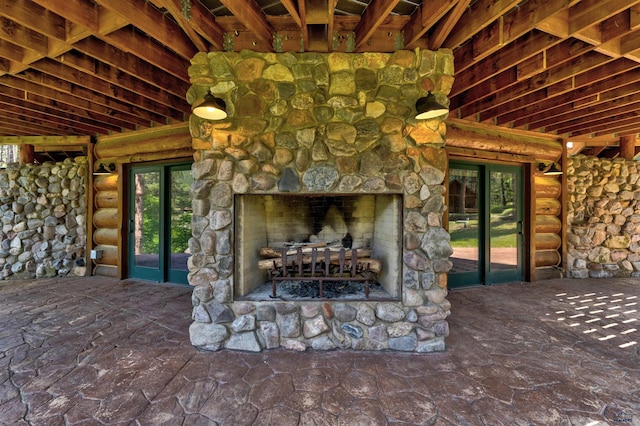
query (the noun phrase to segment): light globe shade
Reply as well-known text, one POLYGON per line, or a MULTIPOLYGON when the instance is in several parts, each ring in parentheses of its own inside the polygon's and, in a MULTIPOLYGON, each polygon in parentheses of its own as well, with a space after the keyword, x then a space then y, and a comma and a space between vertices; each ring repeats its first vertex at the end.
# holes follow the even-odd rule
POLYGON ((428 96, 419 98, 416 102, 416 113, 415 119, 420 120, 430 119, 440 117, 449 113, 448 108, 437 102, 435 97, 436 96, 429 92, 428 96))
POLYGON ((211 94, 209 92, 204 98, 203 102, 193 108, 192 112, 197 116, 204 119, 209 120, 221 120, 227 118, 226 106, 225 102, 221 99, 215 97, 211 94))

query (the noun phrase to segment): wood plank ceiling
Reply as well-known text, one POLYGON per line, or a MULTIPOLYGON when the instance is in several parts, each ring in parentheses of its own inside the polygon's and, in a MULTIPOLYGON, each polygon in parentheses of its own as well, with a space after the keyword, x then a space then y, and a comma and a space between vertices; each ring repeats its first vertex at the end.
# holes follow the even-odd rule
POLYGON ((554 134, 574 142, 575 150, 594 155, 614 155, 620 138, 635 138, 640 131, 640 0, 427 0, 0 0, 0 136, 100 135, 116 133, 185 121, 191 109, 184 98, 190 82, 187 73, 190 58, 200 51, 251 49, 261 51, 372 51, 391 52, 399 48, 452 48, 455 58, 455 83, 450 96, 451 119, 554 134))

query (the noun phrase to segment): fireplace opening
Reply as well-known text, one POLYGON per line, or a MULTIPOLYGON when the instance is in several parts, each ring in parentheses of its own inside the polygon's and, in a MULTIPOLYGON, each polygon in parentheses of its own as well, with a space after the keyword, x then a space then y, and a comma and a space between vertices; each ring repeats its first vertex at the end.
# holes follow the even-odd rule
POLYGON ((236 271, 234 279, 234 298, 242 300, 273 300, 273 294, 277 291, 277 298, 284 300, 338 299, 360 300, 399 300, 401 294, 402 210, 402 196, 398 194, 304 194, 236 194, 235 199, 235 233, 236 271), (341 276, 339 280, 298 278, 294 275, 290 280, 283 277, 282 271, 273 271, 283 263, 282 250, 286 252, 283 260, 293 259, 305 265, 302 275, 308 277, 311 264, 317 270, 332 269, 327 277, 341 276), (347 279, 351 267, 359 278, 355 280, 347 279), (364 273, 371 273, 372 281, 365 284, 364 273), (275 276, 281 276, 276 283, 271 279, 275 276), (353 262, 357 258, 358 274, 353 262))

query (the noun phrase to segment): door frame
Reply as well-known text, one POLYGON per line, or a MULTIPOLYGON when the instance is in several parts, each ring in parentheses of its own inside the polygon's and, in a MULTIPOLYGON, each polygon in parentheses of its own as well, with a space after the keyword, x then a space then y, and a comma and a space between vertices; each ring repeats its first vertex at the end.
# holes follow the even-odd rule
MULTIPOLYGON (((450 164, 453 163, 483 166, 490 165, 519 167, 522 171, 520 188, 522 196, 521 206, 522 208, 522 242, 521 244, 522 252, 520 261, 522 262, 522 281, 529 282, 535 280, 535 262, 532 260, 535 255, 535 202, 534 185, 535 160, 524 156, 520 156, 519 161, 506 161, 496 160, 496 156, 488 156, 484 158, 476 152, 471 157, 463 154, 447 152, 447 167, 445 177, 446 193, 445 202, 448 209, 449 207, 449 180, 450 164)), ((449 230, 448 213, 443 215, 443 225, 448 232, 449 230)), ((484 168, 480 170, 484 174, 484 168)), ((483 246, 482 250, 486 250, 483 246)))
MULTIPOLYGON (((134 277, 131 276, 131 241, 129 229, 132 210, 132 205, 131 201, 132 193, 131 189, 133 174, 133 170, 150 169, 148 170, 161 169, 161 175, 164 175, 166 170, 172 167, 184 167, 186 170, 191 168, 193 161, 192 157, 186 158, 177 158, 170 161, 159 161, 140 163, 131 163, 124 165, 121 176, 124 177, 119 184, 121 193, 125 195, 119 198, 122 200, 121 208, 122 214, 120 222, 121 226, 120 232, 121 238, 120 263, 122 267, 119 274, 121 279, 128 278, 144 280, 148 278, 134 277)), ((169 281, 170 277, 169 271, 164 268, 164 281, 158 281, 151 279, 151 281, 170 284, 189 285, 188 281, 176 280, 178 281, 169 281)), ((161 227, 164 228, 164 222, 166 218, 167 203, 162 202, 163 214, 160 219, 161 227)), ((170 190, 166 185, 162 194, 162 199, 166 199, 170 190)), ((164 244, 166 253, 169 251, 169 246, 164 244)), ((160 236, 162 247, 165 236, 160 236)))

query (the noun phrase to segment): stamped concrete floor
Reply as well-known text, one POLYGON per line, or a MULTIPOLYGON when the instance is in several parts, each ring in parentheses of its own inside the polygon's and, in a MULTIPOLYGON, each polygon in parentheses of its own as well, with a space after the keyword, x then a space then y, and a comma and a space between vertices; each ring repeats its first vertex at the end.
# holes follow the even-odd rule
POLYGON ((201 352, 190 346, 188 336, 191 305, 190 288, 93 277, 0 282, 0 424, 69 425, 131 424, 154 425, 231 425, 256 424, 289 425, 302 424, 347 425, 415 424, 438 425, 640 425, 640 281, 636 279, 596 280, 558 280, 470 289, 451 293, 452 312, 446 353, 424 354, 357 352, 290 352, 278 349, 261 353, 201 352))

